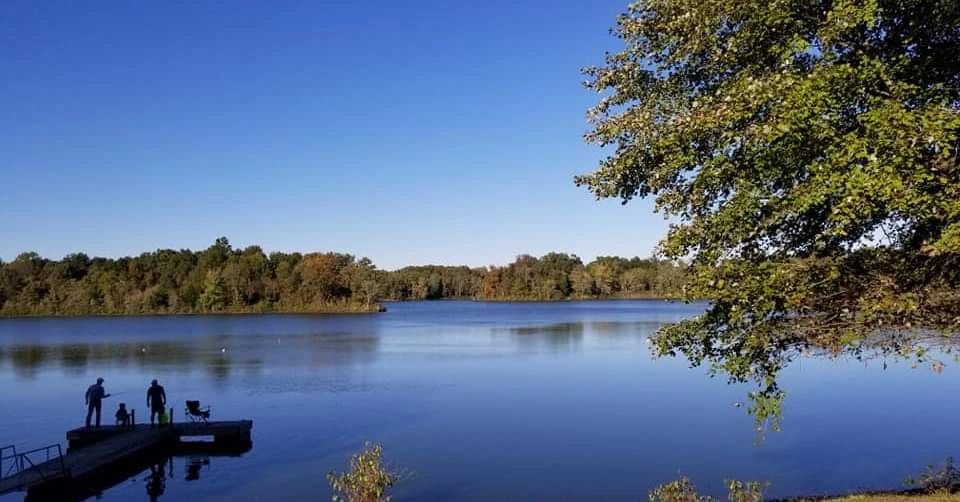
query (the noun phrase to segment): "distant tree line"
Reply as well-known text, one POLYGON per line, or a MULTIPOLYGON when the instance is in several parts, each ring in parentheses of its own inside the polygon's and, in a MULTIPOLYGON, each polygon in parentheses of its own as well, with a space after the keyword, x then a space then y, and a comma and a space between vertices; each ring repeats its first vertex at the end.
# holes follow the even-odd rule
POLYGON ((119 259, 91 258, 81 253, 71 254, 58 261, 43 259, 35 253, 24 253, 0 268, 0 315, 40 315, 251 312, 289 311, 359 311, 376 309, 378 276, 383 276, 369 260, 338 253, 272 253, 267 256, 258 245, 236 250, 224 237, 205 250, 197 252, 186 250, 162 250, 119 259))
POLYGON ((474 268, 463 266, 412 266, 389 272, 377 269, 369 259, 340 253, 266 253, 258 246, 236 249, 223 237, 203 251, 163 250, 118 259, 91 258, 82 253, 71 254, 58 261, 42 258, 36 253, 23 253, 10 263, 0 262, 0 315, 53 315, 246 312, 359 312, 380 310, 379 300, 426 300, 450 298, 496 300, 556 300, 574 298, 623 297, 679 297, 685 268, 671 262, 653 259, 601 257, 585 265, 574 255, 551 253, 539 258, 522 254, 510 265, 474 268))
POLYGON ((676 263, 650 258, 599 257, 586 265, 575 255, 560 253, 549 253, 539 258, 522 254, 510 265, 473 268, 462 266, 427 266, 407 267, 388 273, 384 294, 386 298, 403 300, 416 299, 470 298, 485 300, 551 300, 626 297, 664 297, 673 298, 681 296, 685 269, 676 263))
POLYGON ((675 263, 649 258, 599 257, 585 266, 577 256, 560 253, 549 253, 539 258, 523 254, 507 267, 490 267, 484 276, 478 297, 486 299, 510 299, 555 300, 571 298, 581 299, 603 297, 679 297, 682 292, 684 269, 675 263))

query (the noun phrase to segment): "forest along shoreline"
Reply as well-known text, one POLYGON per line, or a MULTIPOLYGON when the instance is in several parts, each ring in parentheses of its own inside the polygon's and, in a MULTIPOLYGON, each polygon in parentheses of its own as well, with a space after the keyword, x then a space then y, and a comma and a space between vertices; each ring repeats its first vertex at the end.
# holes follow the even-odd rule
POLYGON ((110 258, 90 257, 83 253, 70 254, 58 261, 45 258, 34 252, 23 252, 8 264, 0 260, 0 317, 231 314, 355 314, 385 312, 384 301, 459 299, 487 301, 554 301, 604 299, 680 299, 686 264, 653 258, 600 257, 586 264, 576 255, 551 252, 539 258, 524 254, 508 265, 483 267, 453 266, 410 266, 391 271, 378 269, 371 260, 342 253, 265 253, 258 245, 235 249, 224 236, 203 251, 161 249, 134 257, 110 258))

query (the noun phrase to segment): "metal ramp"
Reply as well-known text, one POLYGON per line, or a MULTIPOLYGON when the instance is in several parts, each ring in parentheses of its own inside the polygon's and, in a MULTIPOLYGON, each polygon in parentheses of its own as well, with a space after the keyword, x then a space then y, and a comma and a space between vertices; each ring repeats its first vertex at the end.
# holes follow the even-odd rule
POLYGON ((69 476, 65 465, 63 452, 60 443, 44 447, 19 453, 13 445, 0 447, 0 494, 25 489, 35 484, 44 483, 69 476))

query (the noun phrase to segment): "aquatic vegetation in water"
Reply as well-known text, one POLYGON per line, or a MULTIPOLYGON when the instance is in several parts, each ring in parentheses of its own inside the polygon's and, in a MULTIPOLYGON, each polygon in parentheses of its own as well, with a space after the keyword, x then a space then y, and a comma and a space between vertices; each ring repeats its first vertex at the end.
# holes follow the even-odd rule
MULTIPOLYGON (((713 497, 700 495, 697 491, 695 485, 685 476, 679 479, 658 486, 648 493, 649 502, 716 502, 713 497)), ((768 484, 755 481, 726 480, 725 484, 728 489, 728 502, 763 502, 763 491, 768 484)))
POLYGON ((706 496, 701 496, 697 493, 696 488, 690 480, 686 476, 668 483, 660 485, 651 491, 648 496, 650 502, 710 502, 713 498, 706 496))
POLYGON ((343 473, 330 472, 326 475, 334 494, 332 498, 333 502, 377 502, 391 500, 387 490, 401 479, 401 473, 390 469, 383 464, 382 459, 383 448, 381 444, 367 442, 361 452, 352 456, 350 462, 350 470, 343 473))

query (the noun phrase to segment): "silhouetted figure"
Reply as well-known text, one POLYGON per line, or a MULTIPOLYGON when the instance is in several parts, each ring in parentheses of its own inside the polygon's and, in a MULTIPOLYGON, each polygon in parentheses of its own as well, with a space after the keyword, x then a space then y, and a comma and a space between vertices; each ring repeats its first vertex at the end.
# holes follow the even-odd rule
POLYGON ((159 419, 161 414, 165 412, 166 397, 164 388, 154 378, 147 392, 147 404, 151 411, 150 416, 151 425, 154 425, 155 417, 159 419))
POLYGON ((101 421, 101 411, 102 399, 110 397, 110 394, 105 393, 103 385, 104 380, 102 377, 97 379, 96 384, 91 385, 86 392, 85 397, 85 401, 88 407, 88 411, 86 417, 86 427, 90 427, 92 416, 95 410, 96 416, 96 427, 100 427, 101 421))
POLYGON ((190 457, 186 464, 186 472, 185 481, 194 481, 200 479, 200 473, 203 466, 209 465, 210 461, 208 457, 190 457))
POLYGON ((166 476, 164 463, 162 462, 150 466, 150 476, 147 478, 146 489, 147 494, 151 501, 155 502, 165 491, 166 476))
POLYGON ((115 416, 116 420, 116 425, 129 426, 131 418, 130 414, 126 408, 126 403, 119 403, 119 406, 115 416))

